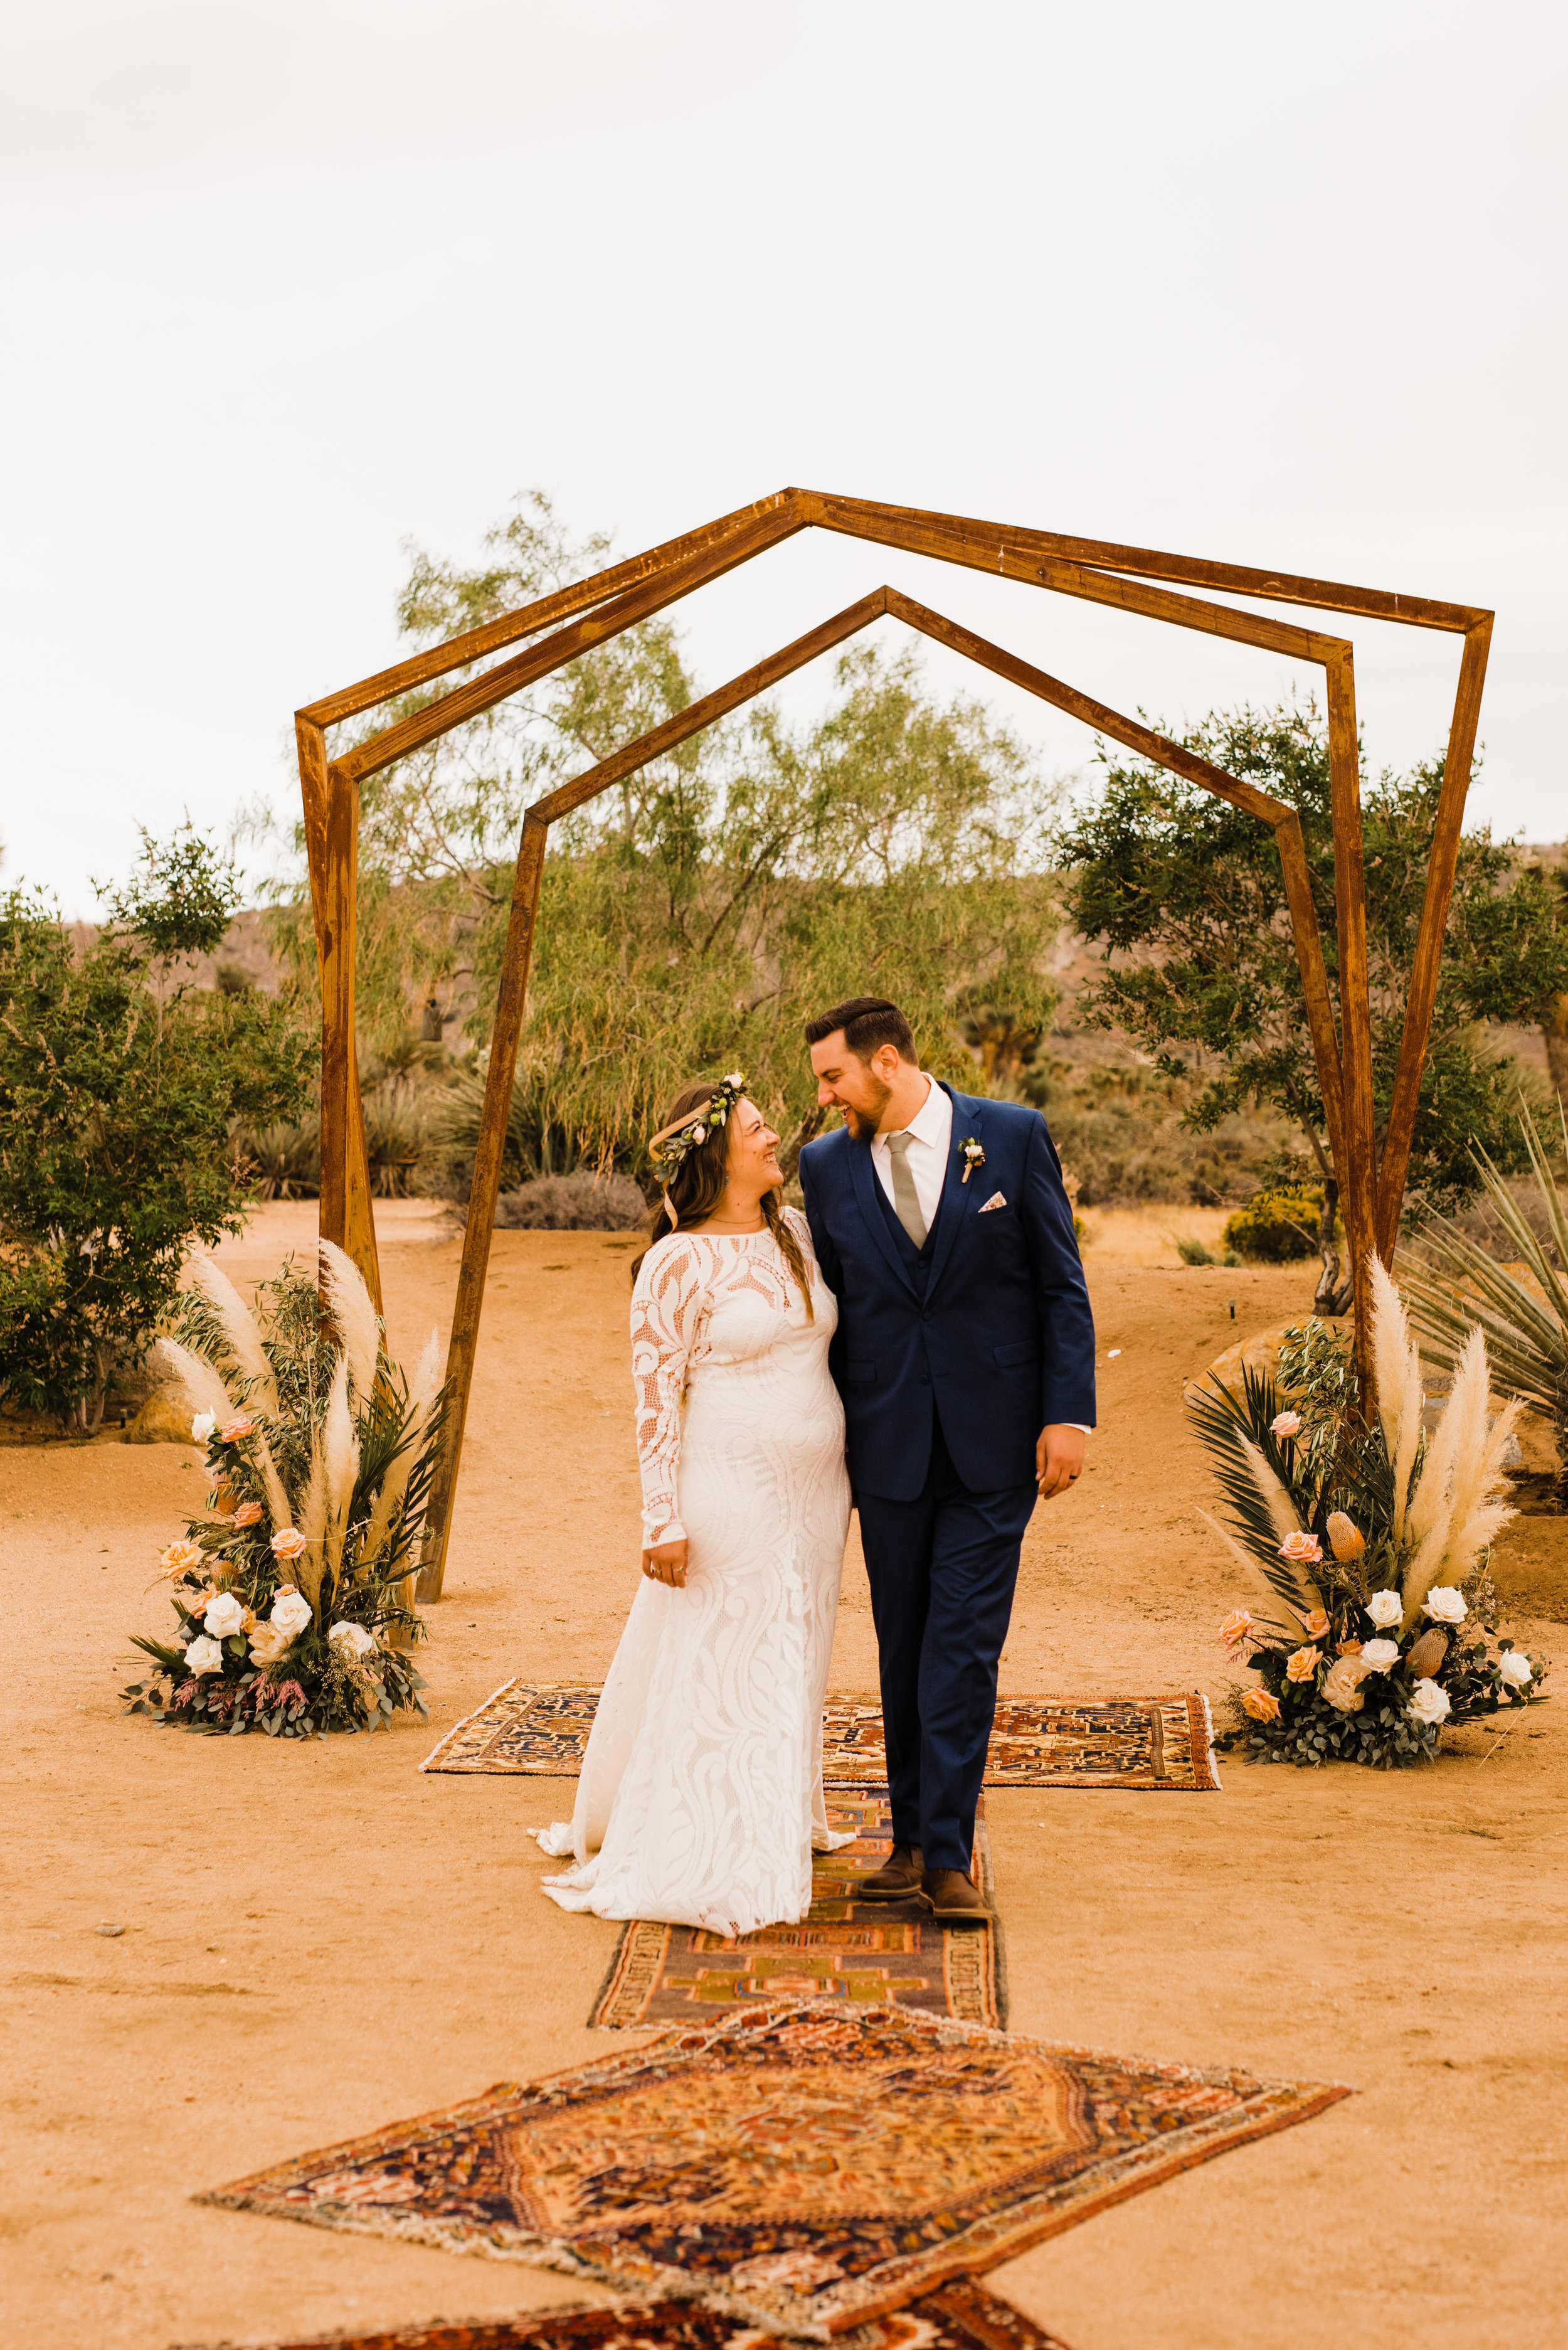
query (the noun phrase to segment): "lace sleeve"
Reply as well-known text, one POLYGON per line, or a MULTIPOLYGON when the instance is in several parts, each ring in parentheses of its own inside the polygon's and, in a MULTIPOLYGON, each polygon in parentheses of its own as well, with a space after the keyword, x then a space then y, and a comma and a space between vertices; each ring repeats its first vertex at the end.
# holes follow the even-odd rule
POLYGON ((648 1546, 685 1538, 677 1506, 681 1406, 688 1365, 708 1300, 697 1249, 684 1240, 654 1246, 641 1268, 634 1290, 631 1312, 632 1373, 636 1402, 636 1429, 643 1498, 643 1539, 648 1546))

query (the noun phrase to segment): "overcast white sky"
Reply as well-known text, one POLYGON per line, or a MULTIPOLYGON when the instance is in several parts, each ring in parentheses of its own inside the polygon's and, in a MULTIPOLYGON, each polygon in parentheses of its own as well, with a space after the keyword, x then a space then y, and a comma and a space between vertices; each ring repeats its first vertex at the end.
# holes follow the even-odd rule
MULTIPOLYGON (((786 5, 521 0, 8 2, 0 64, 0 209, 5 275, 4 642, 7 652, 0 879, 47 882, 74 916, 134 857, 136 824, 226 826, 258 794, 293 805, 284 754, 293 707, 392 660, 404 540, 467 560, 516 492, 543 485, 573 527, 609 526, 628 553, 789 482, 1495 606, 1499 619, 1482 723, 1488 770, 1473 811, 1535 840, 1563 835, 1564 38, 1561 8, 1365 0, 1347 5, 793 0, 786 5)), ((1108 701, 1179 724, 1217 702, 1289 691, 1285 662, 812 533, 681 608, 698 676, 712 684, 886 577, 1108 701)), ((1374 763, 1405 763, 1441 744, 1457 668, 1455 639, 1366 626, 1356 629, 1359 700, 1374 763)), ((1082 730, 933 653, 932 678, 983 691, 1064 772, 1090 754, 1082 730)))

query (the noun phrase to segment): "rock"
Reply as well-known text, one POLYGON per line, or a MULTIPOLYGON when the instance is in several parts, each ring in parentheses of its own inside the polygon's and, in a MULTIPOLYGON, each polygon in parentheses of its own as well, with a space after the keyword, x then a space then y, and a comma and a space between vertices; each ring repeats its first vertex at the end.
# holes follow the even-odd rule
MULTIPOLYGON (((1202 1389, 1210 1392, 1222 1385, 1240 1403, 1242 1399, 1243 1370, 1251 1371, 1254 1377, 1276 1378, 1281 1343, 1285 1331, 1298 1327, 1311 1316, 1305 1315, 1236 1342, 1185 1386, 1183 1400, 1189 1404, 1202 1389)), ((1349 1317, 1322 1317, 1329 1330, 1349 1330, 1349 1317)))
POLYGON ((171 1442, 191 1446, 194 1442, 191 1433, 192 1411, 182 1390, 162 1388, 152 1391, 123 1434, 126 1443, 171 1442))
POLYGON ((112 1939, 122 1937, 128 1929, 122 1925, 105 1922, 99 1924, 95 1930, 101 1937, 112 1939))

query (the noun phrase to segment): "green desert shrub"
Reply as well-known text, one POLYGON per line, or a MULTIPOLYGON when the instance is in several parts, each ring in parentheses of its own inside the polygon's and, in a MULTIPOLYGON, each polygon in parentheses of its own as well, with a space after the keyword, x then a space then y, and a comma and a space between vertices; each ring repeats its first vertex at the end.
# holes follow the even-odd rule
POLYGON ((165 846, 146 841, 142 873, 111 901, 111 922, 78 954, 51 902, 18 889, 0 897, 0 1388, 13 1405, 91 1428, 100 1424, 111 1378, 140 1357, 176 1291, 182 1261, 192 1238, 211 1244, 241 1227, 247 1181, 228 1140, 234 1125, 261 1126, 299 1114, 315 1046, 290 998, 192 989, 178 976, 193 956, 213 951, 226 929, 236 894, 232 873, 201 837, 186 830, 165 846))
POLYGON ((1293 1188, 1263 1189, 1228 1219, 1221 1234, 1226 1246, 1248 1262, 1282 1264, 1309 1258, 1318 1253, 1317 1233, 1324 1199, 1321 1189, 1293 1188))

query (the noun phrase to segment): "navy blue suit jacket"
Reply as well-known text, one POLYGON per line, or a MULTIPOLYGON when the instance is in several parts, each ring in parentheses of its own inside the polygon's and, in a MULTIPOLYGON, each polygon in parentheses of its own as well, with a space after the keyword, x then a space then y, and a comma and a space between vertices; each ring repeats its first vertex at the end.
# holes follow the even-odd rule
POLYGON ((1091 1310, 1058 1158, 1041 1115, 1019 1104, 965 1097, 949 1088, 953 1105, 951 1150, 922 1295, 878 1201, 870 1149, 841 1128, 808 1145, 799 1160, 805 1203, 819 1265, 840 1306, 830 1364, 845 1406, 850 1476, 857 1492, 895 1500, 913 1500, 923 1489, 929 1464, 933 1397, 953 1467, 970 1490, 992 1492, 1033 1481, 1035 1442, 1043 1425, 1095 1421, 1095 1338, 1091 1310), (965 1184, 963 1143, 972 1138, 986 1154, 965 1184), (1006 1204, 980 1212, 999 1191, 1006 1204))

